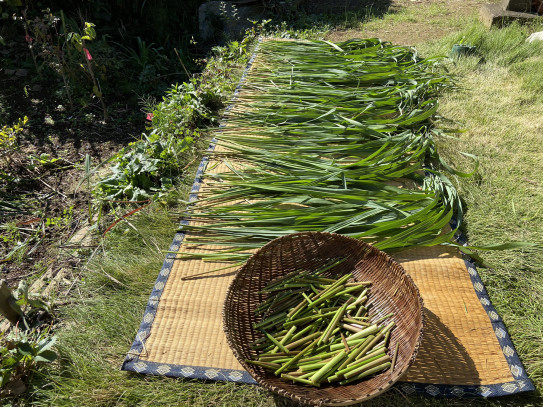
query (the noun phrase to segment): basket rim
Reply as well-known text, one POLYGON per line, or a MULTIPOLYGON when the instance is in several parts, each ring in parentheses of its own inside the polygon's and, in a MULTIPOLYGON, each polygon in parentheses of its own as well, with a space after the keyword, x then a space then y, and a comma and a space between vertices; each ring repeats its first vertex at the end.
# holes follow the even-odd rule
MULTIPOLYGON (((303 395, 296 394, 284 389, 279 389, 269 384, 265 379, 254 373, 252 366, 246 363, 244 357, 239 353, 231 335, 233 330, 228 326, 226 317, 227 309, 227 300, 223 304, 222 310, 223 322, 223 329, 229 346, 237 360, 242 366, 255 380, 260 385, 268 390, 289 398, 301 404, 321 406, 323 405, 332 406, 346 406, 366 401, 379 395, 387 391, 406 374, 409 368, 414 363, 422 341, 425 324, 424 302, 417 286, 412 278, 403 267, 403 266, 385 252, 364 241, 340 234, 328 232, 307 231, 293 233, 271 240, 260 248, 237 270, 233 280, 229 283, 225 298, 228 299, 236 284, 237 280, 251 259, 262 251, 282 240, 300 236, 328 236, 334 239, 350 240, 368 248, 373 252, 380 256, 400 269, 401 274, 414 289, 420 311, 421 326, 417 333, 416 342, 408 361, 396 375, 397 370, 394 371, 395 376, 388 381, 383 387, 370 394, 366 394, 359 398, 347 399, 342 399, 324 398, 316 399, 303 395)), ((318 392, 319 388, 315 388, 314 391, 318 392)))

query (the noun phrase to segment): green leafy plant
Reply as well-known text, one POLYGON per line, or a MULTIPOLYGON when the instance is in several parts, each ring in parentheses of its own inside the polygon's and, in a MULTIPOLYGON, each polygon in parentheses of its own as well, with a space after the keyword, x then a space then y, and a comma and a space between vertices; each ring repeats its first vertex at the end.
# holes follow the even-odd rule
POLYGON ((194 140, 200 137, 200 128, 214 121, 214 116, 212 112, 206 105, 198 86, 198 81, 193 79, 186 83, 174 85, 163 99, 149 116, 152 121, 151 131, 148 135, 144 134, 140 141, 132 143, 117 154, 112 161, 113 165, 109 176, 98 181, 96 185, 99 198, 109 200, 124 200, 136 201, 165 196, 172 187, 175 179, 181 175, 192 154, 194 140))
POLYGON ((172 133, 178 136, 182 136, 187 132, 192 131, 198 127, 209 124, 213 119, 212 112, 207 106, 198 87, 199 83, 194 78, 189 81, 181 84, 174 85, 166 94, 162 101, 153 112, 152 122, 153 128, 153 132, 160 135, 161 137, 172 133))
POLYGON ((44 65, 61 76, 64 84, 64 91, 71 107, 73 108, 73 94, 77 87, 90 79, 92 86, 92 94, 99 99, 103 110, 104 120, 108 120, 108 114, 98 76, 94 73, 93 58, 86 44, 87 41, 92 41, 96 39, 95 24, 88 22, 84 22, 80 32, 74 20, 68 20, 61 10, 58 16, 47 8, 42 16, 30 20, 27 10, 23 9, 19 18, 22 22, 26 35, 25 37, 37 71, 40 76, 44 65), (39 58, 43 61, 41 65, 37 62, 39 58))
POLYGON ((151 198, 164 196, 173 186, 173 179, 182 173, 184 158, 182 154, 189 150, 195 136, 186 136, 179 138, 172 135, 164 139, 160 138, 156 132, 150 136, 144 135, 142 140, 132 143, 117 154, 110 175, 97 183, 98 196, 102 199, 109 200, 122 200, 139 201, 151 198))
POLYGON ((24 391, 23 379, 36 369, 41 363, 50 363, 57 359, 57 353, 51 348, 56 344, 57 337, 50 335, 50 327, 44 324, 43 315, 50 315, 50 304, 39 296, 30 293, 26 281, 22 280, 17 288, 11 291, 11 296, 16 300, 12 305, 21 315, 19 323, 0 335, 0 394, 5 392, 13 394, 16 388, 15 394, 24 391))
POLYGON ((108 120, 108 114, 99 81, 94 72, 94 70, 91 62, 93 58, 86 46, 86 41, 93 41, 96 37, 95 25, 93 23, 85 22, 82 30, 82 34, 71 32, 66 34, 66 41, 73 45, 83 58, 86 65, 86 72, 90 77, 93 84, 92 93, 99 99, 102 106, 104 120, 108 120))
POLYGON ((30 293, 28 285, 25 280, 21 280, 16 290, 12 290, 12 294, 15 299, 15 304, 25 311, 23 322, 28 330, 29 329, 33 328, 27 324, 28 322, 37 312, 44 311, 49 314, 51 310, 49 303, 36 294, 30 293))
POLYGON ((145 99, 142 104, 151 123, 149 135, 144 134, 140 141, 132 143, 117 154, 110 161, 112 165, 110 174, 97 182, 95 190, 99 199, 137 201, 166 196, 178 177, 182 176, 194 153, 194 142, 201 137, 202 130, 215 122, 223 102, 233 89, 232 81, 236 67, 247 59, 252 35, 242 41, 216 51, 209 68, 199 78, 192 78, 185 83, 173 85, 160 102, 156 104, 153 99, 145 99))
POLYGON ((123 49, 125 56, 124 61, 129 68, 133 68, 136 72, 138 82, 140 85, 149 83, 156 79, 158 73, 167 70, 167 66, 169 62, 168 57, 164 54, 164 50, 162 47, 158 47, 153 43, 148 44, 138 36, 137 39, 137 49, 128 47, 121 44, 116 44, 123 49))
POLYGON ((15 330, 9 334, 0 337, 0 388, 5 386, 11 381, 20 380, 41 363, 47 363, 52 362, 57 359, 57 353, 51 349, 57 341, 56 336, 50 337, 47 331, 37 332, 28 332, 21 330, 15 330))
POLYGON ((0 130, 0 155, 5 154, 7 150, 11 149, 15 144, 17 135, 21 133, 24 129, 24 127, 28 122, 28 118, 26 115, 23 119, 19 119, 17 123, 10 126, 4 125, 0 130))

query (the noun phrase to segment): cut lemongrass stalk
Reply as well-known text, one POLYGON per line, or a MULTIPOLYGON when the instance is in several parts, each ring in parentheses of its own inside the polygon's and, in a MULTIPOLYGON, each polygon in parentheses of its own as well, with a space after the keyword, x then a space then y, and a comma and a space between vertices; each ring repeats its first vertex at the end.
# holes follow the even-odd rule
POLYGON ((292 336, 292 338, 288 341, 293 342, 299 339, 308 332, 312 331, 316 328, 314 326, 310 325, 307 326, 292 336))
POLYGON ((399 348, 399 342, 396 342, 396 345, 392 360, 391 365, 391 374, 394 370, 395 364, 396 364, 397 356, 399 348))
MULTIPOLYGON (((358 345, 365 342, 367 338, 363 338, 352 340, 351 341, 348 337, 347 339, 347 343, 350 347, 358 345)), ((330 345, 330 350, 333 351, 335 351, 344 348, 343 344, 341 343, 337 344, 334 344, 330 345)), ((371 336, 372 338, 374 337, 372 336, 371 336)))
POLYGON ((381 329, 376 325, 370 325, 372 326, 366 328, 359 332, 355 333, 347 338, 349 339, 347 340, 352 340, 362 338, 378 333, 381 329))
POLYGON ((356 300, 353 304, 354 305, 361 305, 359 304, 364 305, 367 301, 368 297, 366 296, 364 296, 356 300))
POLYGON ((387 326, 383 328, 383 335, 387 333, 389 331, 395 326, 395 322, 393 321, 391 322, 387 325, 387 326))
POLYGON ((285 284, 292 279, 298 277, 300 277, 307 274, 309 272, 300 272, 299 270, 295 270, 295 271, 289 273, 272 281, 263 289, 258 293, 263 293, 268 292, 268 290, 272 289, 285 284))
POLYGON ((378 324, 383 321, 395 315, 393 314, 395 313, 392 313, 388 314, 384 316, 373 322, 374 324, 378 324))
POLYGON ((307 302, 308 301, 304 298, 298 305, 288 312, 287 317, 290 319, 292 319, 296 313, 298 313, 303 307, 307 302))
POLYGON ((313 372, 321 368, 329 363, 332 359, 328 360, 327 360, 320 362, 309 364, 302 365, 298 365, 301 371, 305 373, 306 372, 313 371, 313 372))
POLYGON ((280 367, 281 365, 276 363, 266 362, 257 361, 248 359, 246 359, 245 362, 253 365, 263 367, 265 368, 274 370, 280 367))
POLYGON ((357 358, 354 362, 350 363, 352 365, 371 358, 377 355, 386 353, 386 349, 384 347, 380 347, 378 348, 374 348, 364 354, 360 352, 357 358))
POLYGON ((289 355, 288 357, 283 355, 277 356, 260 356, 259 355, 258 360, 263 362, 278 363, 283 363, 289 360, 292 356, 289 355))
POLYGON ((279 369, 274 372, 275 375, 278 375, 295 363, 302 358, 302 356, 306 354, 312 350, 316 345, 318 341, 314 341, 311 343, 299 353, 295 356, 288 362, 282 365, 279 369))
POLYGON ((356 376, 362 372, 373 368, 387 362, 390 362, 390 357, 387 355, 385 355, 381 357, 364 364, 363 365, 352 370, 344 374, 345 379, 349 379, 356 376))
POLYGON ((357 376, 339 382, 340 385, 344 385, 349 383, 355 381, 359 380, 363 378, 379 372, 388 368, 391 366, 391 362, 387 362, 368 370, 361 373, 357 376))
POLYGON ((294 371, 291 371, 287 374, 300 378, 304 373, 298 370, 294 371))
POLYGON ((286 349, 291 350, 296 348, 308 342, 317 338, 323 334, 320 332, 316 332, 306 337, 290 343, 285 346, 286 349))
POLYGON ((337 370, 340 370, 348 366, 348 364, 356 358, 362 349, 358 346, 352 348, 350 352, 348 353, 348 357, 343 361, 341 365, 339 365, 337 370))
POLYGON ((361 286, 351 286, 353 287, 343 288, 345 289, 338 293, 338 296, 340 296, 351 293, 356 291, 361 290, 365 287, 361 286))
POLYGON ((364 305, 360 305, 356 313, 355 312, 355 317, 363 317, 367 311, 367 309, 364 305))
POLYGON ((344 368, 337 371, 336 374, 340 376, 345 376, 346 378, 346 374, 353 371, 358 369, 384 357, 389 357, 382 351, 377 354, 371 357, 358 360, 345 367, 344 368))
POLYGON ((331 372, 334 367, 341 362, 346 355, 346 351, 342 351, 325 365, 318 370, 310 379, 313 384, 319 384, 327 375, 331 375, 331 372))
POLYGON ((348 303, 346 303, 337 311, 332 320, 324 332, 324 333, 323 337, 319 340, 319 344, 321 343, 325 343, 329 342, 330 337, 333 331, 345 312, 348 305, 348 303))
POLYGON ((359 327, 348 324, 340 324, 340 326, 344 329, 354 333, 357 333, 363 330, 364 329, 363 327, 359 327))
POLYGON ((340 309, 341 307, 342 306, 337 306, 335 307, 328 307, 319 309, 318 312, 323 313, 334 312, 340 309))
POLYGON ((288 320, 288 321, 284 323, 284 328, 290 329, 289 328, 293 325, 297 325, 304 324, 313 320, 315 320, 330 316, 335 314, 335 312, 330 312, 323 314, 314 313, 314 311, 312 310, 307 310, 312 314, 306 315, 308 316, 303 316, 294 320, 288 320))
MULTIPOLYGON (((266 341, 268 339, 264 336, 252 342, 251 345, 257 345, 262 343, 266 341)), ((289 331, 285 329, 275 334, 274 337, 277 337, 285 334, 289 331)))
POLYGON ((317 361, 329 358, 327 353, 323 353, 323 354, 310 357, 306 358, 303 358, 298 361, 298 365, 304 364, 305 363, 317 361))
POLYGON ((343 321, 350 324, 355 324, 366 327, 371 326, 371 324, 367 322, 356 319, 349 318, 344 316, 343 321))
POLYGON ((381 332, 369 342, 365 345, 362 348, 361 354, 363 355, 374 348, 377 343, 383 338, 384 334, 381 332))
POLYGON ((367 296, 369 292, 369 288, 365 288, 359 295, 356 300, 357 301, 365 297, 367 297, 367 296))
POLYGON ((321 296, 318 297, 320 298, 312 299, 315 301, 308 307, 312 308, 315 308, 316 306, 321 304, 335 296, 335 295, 341 291, 343 287, 339 286, 325 294, 321 296))
POLYGON ((271 324, 272 325, 278 321, 282 320, 281 319, 286 317, 286 313, 281 313, 272 316, 252 326, 256 329, 263 328, 271 324))
POLYGON ((297 382, 309 385, 317 385, 312 382, 312 381, 305 379, 299 377, 293 376, 289 374, 282 373, 281 376, 281 378, 287 379, 293 381, 293 382, 297 382))
POLYGON ((351 316, 348 314, 347 313, 347 317, 351 319, 360 321, 367 322, 368 319, 369 321, 369 317, 365 316, 358 317, 352 316, 351 316))
MULTIPOLYGON (((284 336, 280 341, 279 343, 284 346, 293 335, 294 331, 296 330, 296 326, 292 326, 290 329, 284 336)), ((279 351, 279 347, 276 347, 273 351, 272 349, 272 353, 278 352, 279 351)))
POLYGON ((320 298, 319 299, 326 295, 328 295, 339 287, 344 285, 352 276, 352 274, 348 274, 343 276, 317 295, 312 299, 314 300, 318 298, 320 298))
POLYGON ((267 353, 263 353, 259 355, 259 357, 276 356, 292 356, 296 355, 301 352, 299 351, 295 351, 293 350, 288 353, 288 354, 283 352, 279 352, 275 354, 267 353))
MULTIPOLYGON (((287 354, 291 351, 288 349, 278 341, 271 335, 268 333, 264 331, 264 333, 269 340, 278 347, 281 351, 287 353, 287 354)), ((273 354, 273 351, 272 352, 273 354)))
POLYGON ((313 303, 312 302, 308 296, 303 292, 301 293, 302 295, 306 300, 309 305, 313 303))
POLYGON ((323 357, 316 360, 304 362, 300 361, 297 362, 298 367, 301 368, 302 366, 306 366, 320 363, 325 362, 325 363, 331 360, 338 352, 331 352, 326 355, 326 357, 323 357))
POLYGON ((346 351, 347 352, 349 353, 350 352, 350 348, 343 333, 344 332, 340 332, 341 339, 346 351))

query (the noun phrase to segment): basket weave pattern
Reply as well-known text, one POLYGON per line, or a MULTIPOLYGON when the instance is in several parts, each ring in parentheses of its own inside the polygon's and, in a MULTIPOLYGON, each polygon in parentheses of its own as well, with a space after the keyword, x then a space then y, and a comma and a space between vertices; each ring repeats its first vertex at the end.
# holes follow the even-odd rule
POLYGON ((239 362, 263 387, 303 404, 319 405, 350 405, 370 399, 387 390, 403 375, 414 360, 422 338, 423 324, 423 304, 418 289, 402 267, 383 252, 359 240, 332 233, 312 232, 302 232, 275 239, 256 252, 238 272, 227 292, 223 312, 225 333, 229 344, 239 362), (336 384, 315 388, 287 382, 257 366, 247 364, 244 359, 254 359, 258 354, 249 345, 263 334, 253 329, 253 323, 261 321, 253 313, 257 305, 266 299, 268 294, 258 293, 272 280, 297 270, 315 270, 341 257, 348 259, 322 275, 337 277, 352 272, 356 281, 371 281, 369 315, 377 318, 393 312, 396 326, 391 333, 389 346, 392 351, 398 342, 400 347, 393 373, 388 370, 368 379, 341 386, 336 384))

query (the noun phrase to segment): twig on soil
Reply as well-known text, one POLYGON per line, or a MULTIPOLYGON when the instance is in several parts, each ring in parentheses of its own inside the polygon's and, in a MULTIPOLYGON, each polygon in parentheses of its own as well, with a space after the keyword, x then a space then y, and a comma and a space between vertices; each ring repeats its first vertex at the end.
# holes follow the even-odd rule
MULTIPOLYGON (((64 194, 61 192, 57 190, 42 179, 40 178, 42 177, 37 177, 34 179, 36 179, 42 183, 56 193, 62 196, 67 199, 68 197, 64 194)), ((31 175, 35 176, 35 174, 31 171, 28 169, 24 167, 26 171, 30 173, 31 175)))

